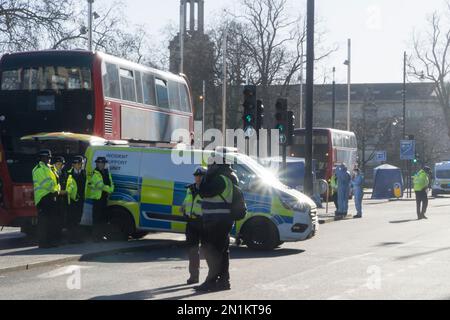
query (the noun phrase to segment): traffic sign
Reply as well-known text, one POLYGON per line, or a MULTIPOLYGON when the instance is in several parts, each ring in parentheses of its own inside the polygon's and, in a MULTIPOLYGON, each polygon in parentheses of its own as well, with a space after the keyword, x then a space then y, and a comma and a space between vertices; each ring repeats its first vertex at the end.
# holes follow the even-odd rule
POLYGON ((415 157, 415 140, 402 140, 400 143, 400 159, 403 160, 413 160, 415 157))
POLYGON ((375 154, 375 161, 380 162, 386 162, 387 160, 387 152, 385 151, 377 151, 375 154))

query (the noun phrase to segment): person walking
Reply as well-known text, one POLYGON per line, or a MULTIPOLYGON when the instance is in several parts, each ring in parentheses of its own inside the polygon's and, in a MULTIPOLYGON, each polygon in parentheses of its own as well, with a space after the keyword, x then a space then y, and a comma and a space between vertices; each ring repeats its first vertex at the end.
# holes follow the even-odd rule
POLYGON ((58 183, 57 177, 50 164, 52 155, 50 150, 41 150, 39 154, 39 162, 32 171, 34 194, 34 199, 38 212, 38 244, 40 248, 51 248, 56 247, 59 245, 57 237, 57 226, 54 221, 57 219, 57 198, 59 194, 63 194, 66 192, 61 190, 60 186, 58 183))
POLYGON ((206 169, 199 166, 194 173, 195 183, 188 186, 186 197, 181 208, 181 210, 187 219, 186 236, 186 243, 188 247, 189 265, 190 278, 186 281, 188 285, 197 283, 199 282, 200 264, 200 249, 202 229, 202 199, 199 193, 201 183, 203 178, 206 174, 206 169))
POLYGON ((416 198, 417 214, 419 220, 428 218, 425 215, 427 210, 428 202, 428 189, 430 181, 429 180, 429 176, 431 173, 431 169, 425 165, 414 177, 413 181, 416 198))
POLYGON ((66 187, 68 204, 67 217, 67 224, 69 243, 81 243, 81 237, 79 225, 80 224, 83 212, 83 207, 85 199, 86 173, 83 167, 83 156, 77 156, 72 161, 72 168, 68 172, 67 186, 66 187))
POLYGON ((341 164, 337 169, 336 174, 338 186, 338 203, 337 218, 341 219, 348 215, 348 202, 350 194, 350 190, 351 176, 345 164, 341 164))
POLYGON ((202 238, 202 247, 204 251, 209 270, 208 275, 204 283, 195 289, 202 292, 226 290, 230 290, 229 259, 229 236, 234 222, 231 216, 231 212, 233 199, 233 184, 238 184, 238 179, 223 157, 218 155, 213 155, 208 161, 209 166, 206 174, 200 186, 199 192, 202 199, 203 227, 202 238))
POLYGON ((352 178, 352 186, 355 204, 356 209, 357 213, 354 217, 355 218, 362 218, 362 204, 364 193, 363 189, 364 183, 364 178, 359 169, 355 169, 354 174, 352 178))
POLYGON ((114 191, 114 186, 111 174, 110 173, 106 166, 108 162, 105 157, 98 157, 95 162, 96 163, 96 167, 93 172, 89 175, 87 179, 86 198, 93 200, 93 235, 95 241, 100 241, 107 240, 108 238, 107 226, 110 221, 107 210, 107 206, 109 197, 114 191))

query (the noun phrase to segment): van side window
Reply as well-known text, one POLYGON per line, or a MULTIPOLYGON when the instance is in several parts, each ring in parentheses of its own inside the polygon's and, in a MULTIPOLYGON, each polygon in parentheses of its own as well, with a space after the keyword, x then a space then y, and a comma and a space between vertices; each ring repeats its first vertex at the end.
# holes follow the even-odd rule
POLYGON ((247 168, 240 164, 235 164, 231 166, 233 167, 232 168, 236 173, 237 177, 238 176, 240 187, 244 189, 246 188, 254 177, 255 175, 247 169, 247 168))
POLYGON ((155 79, 156 87, 156 91, 157 95, 158 105, 161 108, 169 109, 169 100, 167 82, 158 78, 155 79))

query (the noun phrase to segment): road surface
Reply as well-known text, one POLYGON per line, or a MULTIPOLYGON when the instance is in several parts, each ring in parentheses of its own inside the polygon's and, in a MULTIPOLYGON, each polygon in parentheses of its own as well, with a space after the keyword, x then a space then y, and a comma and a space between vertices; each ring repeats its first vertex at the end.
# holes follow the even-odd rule
MULTIPOLYGON (((388 202, 366 205, 363 219, 334 222, 321 226, 318 236, 306 242, 289 243, 272 252, 255 252, 244 247, 231 249, 231 275, 232 287, 230 291, 197 295, 191 287, 184 285, 187 276, 187 259, 184 249, 175 244, 164 248, 141 252, 124 253, 96 258, 89 261, 46 267, 0 275, 0 299, 202 299, 219 299, 223 300, 238 299, 388 299, 450 299, 450 197, 430 201, 428 220, 416 221, 415 202, 411 201, 388 202)), ((202 260, 201 277, 205 278, 207 271, 206 264, 202 260)))

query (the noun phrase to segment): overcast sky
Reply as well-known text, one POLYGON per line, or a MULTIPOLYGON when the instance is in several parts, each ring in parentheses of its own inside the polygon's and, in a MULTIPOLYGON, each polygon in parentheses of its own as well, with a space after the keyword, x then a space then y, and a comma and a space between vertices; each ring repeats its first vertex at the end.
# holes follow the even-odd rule
MULTIPOLYGON (((435 10, 443 10, 445 0, 316 0, 316 13, 321 22, 321 29, 327 30, 326 41, 328 46, 338 45, 339 49, 328 62, 330 71, 334 65, 337 69, 337 82, 346 82, 346 68, 343 64, 347 55, 347 38, 351 38, 353 46, 352 55, 352 83, 402 82, 403 52, 411 50, 411 37, 414 29, 423 29, 428 15, 435 10)), ((131 21, 146 25, 150 33, 156 35, 168 24, 178 24, 179 16, 179 0, 123 0, 127 7, 125 13, 131 21)), ((206 20, 206 25, 219 16, 224 7, 237 13, 239 9, 239 0, 205 0, 206 20)), ((290 11, 297 15, 305 12, 306 0, 289 0, 290 11)), ((99 0, 103 2, 108 0, 99 0)))

